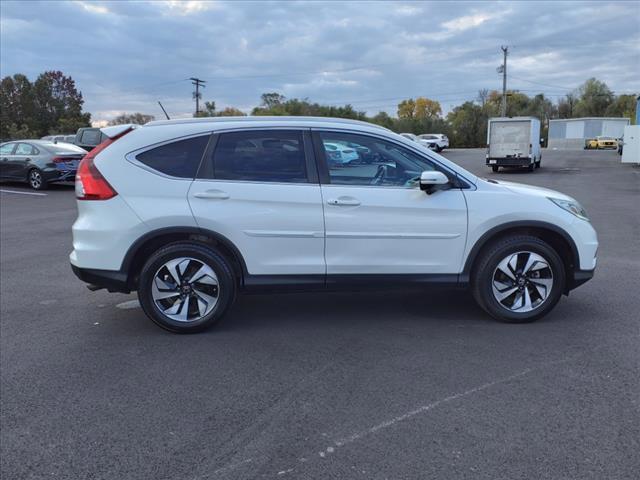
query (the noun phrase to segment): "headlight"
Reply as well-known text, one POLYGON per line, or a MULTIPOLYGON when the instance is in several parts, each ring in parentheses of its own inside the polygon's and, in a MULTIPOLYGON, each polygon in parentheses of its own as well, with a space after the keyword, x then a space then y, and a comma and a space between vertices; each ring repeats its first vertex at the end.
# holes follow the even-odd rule
POLYGON ((586 221, 589 221, 587 214, 583 207, 576 201, 571 201, 562 199, 546 197, 558 206, 579 218, 586 221))

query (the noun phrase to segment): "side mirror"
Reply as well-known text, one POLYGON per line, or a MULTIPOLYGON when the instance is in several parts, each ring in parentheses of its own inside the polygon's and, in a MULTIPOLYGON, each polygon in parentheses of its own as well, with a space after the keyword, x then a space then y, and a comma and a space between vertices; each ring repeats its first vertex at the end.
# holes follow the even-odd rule
POLYGON ((540 145, 544 145, 544 138, 541 138, 540 141, 540 145))
POLYGON ((444 173, 437 171, 422 171, 420 178, 420 189, 424 191, 429 195, 436 191, 440 186, 447 185, 449 181, 448 177, 444 173))

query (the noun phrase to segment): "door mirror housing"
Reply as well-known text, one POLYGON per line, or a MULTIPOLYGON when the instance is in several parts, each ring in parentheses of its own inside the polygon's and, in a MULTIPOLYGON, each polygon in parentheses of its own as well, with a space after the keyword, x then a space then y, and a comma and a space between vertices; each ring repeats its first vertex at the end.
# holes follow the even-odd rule
POLYGON ((447 176, 443 173, 438 171, 422 171, 420 178, 420 189, 424 191, 429 195, 439 189, 443 186, 449 184, 449 180, 447 176))

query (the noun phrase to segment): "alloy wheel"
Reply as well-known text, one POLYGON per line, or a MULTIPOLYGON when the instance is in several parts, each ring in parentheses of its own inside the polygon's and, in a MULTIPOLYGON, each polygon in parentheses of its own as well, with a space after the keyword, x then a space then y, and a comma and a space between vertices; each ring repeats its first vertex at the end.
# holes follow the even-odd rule
POLYGON ((42 186, 42 177, 39 171, 35 170, 32 170, 29 175, 29 178, 30 184, 32 188, 37 190, 38 189, 42 186))
POLYGON ((553 273, 548 261, 539 254, 529 251, 521 251, 509 255, 500 261, 493 273, 492 280, 492 287, 494 298, 504 308, 512 312, 521 313, 529 312, 538 308, 544 303, 551 293, 553 286, 553 273))
POLYGON ((153 277, 152 298, 157 308, 166 316, 174 321, 185 322, 195 322, 209 314, 216 307, 220 294, 218 278, 213 269, 200 260, 189 257, 180 257, 171 260, 162 265, 153 277))

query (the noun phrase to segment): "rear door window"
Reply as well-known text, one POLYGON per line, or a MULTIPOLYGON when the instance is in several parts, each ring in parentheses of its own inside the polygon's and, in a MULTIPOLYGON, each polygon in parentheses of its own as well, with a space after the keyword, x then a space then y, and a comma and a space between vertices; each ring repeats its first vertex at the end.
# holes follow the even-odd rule
POLYGON ((213 157, 213 172, 203 172, 204 176, 227 180, 247 181, 297 183, 308 183, 303 137, 301 131, 279 130, 254 130, 252 131, 222 133, 218 140, 213 157))
POLYGON ((17 155, 36 155, 37 153, 36 149, 34 147, 29 144, 23 143, 19 143, 14 154, 17 155))
POLYGON ((137 160, 152 169, 162 173, 174 177, 194 179, 210 137, 209 135, 204 135, 176 141, 159 146, 145 151, 136 155, 137 160))

